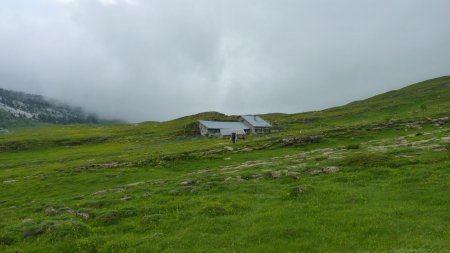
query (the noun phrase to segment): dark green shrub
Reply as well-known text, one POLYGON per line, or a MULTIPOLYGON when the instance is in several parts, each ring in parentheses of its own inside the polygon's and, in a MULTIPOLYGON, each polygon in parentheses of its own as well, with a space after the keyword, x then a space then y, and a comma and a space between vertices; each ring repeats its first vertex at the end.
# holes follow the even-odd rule
POLYGON ((351 144, 346 147, 348 150, 355 149, 359 149, 360 147, 360 145, 358 144, 351 144))
POLYGON ((6 235, 0 235, 0 245, 12 245, 14 243, 15 239, 13 237, 6 235))

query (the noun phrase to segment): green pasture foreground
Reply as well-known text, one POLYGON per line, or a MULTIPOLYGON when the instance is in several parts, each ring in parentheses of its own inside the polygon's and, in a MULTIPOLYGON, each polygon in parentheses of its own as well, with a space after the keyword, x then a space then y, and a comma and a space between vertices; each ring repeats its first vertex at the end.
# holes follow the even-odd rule
MULTIPOLYGON (((239 152, 229 151, 187 160, 161 161, 159 165, 119 166, 103 163, 96 166, 83 168, 80 161, 100 160, 104 156, 111 160, 110 152, 116 155, 115 144, 88 144, 77 148, 57 147, 43 149, 2 153, 1 159, 0 206, 0 252, 446 252, 450 251, 450 189, 449 128, 428 128, 419 130, 374 133, 373 137, 331 138, 320 143, 303 146, 282 147, 277 146, 266 149, 239 152)), ((217 142, 216 138, 197 141, 208 141, 217 142)))

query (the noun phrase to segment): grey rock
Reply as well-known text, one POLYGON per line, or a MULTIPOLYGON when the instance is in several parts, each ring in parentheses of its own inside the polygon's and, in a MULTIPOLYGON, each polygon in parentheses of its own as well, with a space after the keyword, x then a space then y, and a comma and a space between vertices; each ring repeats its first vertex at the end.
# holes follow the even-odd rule
POLYGON ((333 173, 338 172, 340 171, 338 167, 334 166, 332 166, 328 167, 322 168, 322 171, 325 173, 333 173))
POLYGON ((179 184, 185 186, 191 185, 195 185, 194 184, 198 183, 198 181, 194 179, 186 179, 179 184))
POLYGON ((44 214, 47 216, 54 216, 58 214, 58 212, 55 208, 51 207, 47 207, 44 211, 44 214))
POLYGON ((286 176, 297 180, 298 179, 300 178, 300 173, 296 172, 288 172, 287 171, 286 176))
POLYGON ((303 193, 307 190, 302 186, 296 186, 298 187, 294 187, 291 192, 292 192, 293 195, 298 195, 303 193))
POLYGON ((130 195, 126 195, 122 197, 121 200, 123 201, 127 201, 132 199, 132 196, 130 195))
POLYGON ((275 179, 281 177, 281 175, 282 175, 280 171, 271 171, 270 173, 270 177, 275 179))
POLYGON ((77 211, 76 216, 85 220, 86 220, 90 218, 90 215, 88 213, 82 212, 78 212, 77 211))
POLYGON ((33 222, 33 219, 29 218, 26 218, 22 220, 22 223, 29 223, 33 222))

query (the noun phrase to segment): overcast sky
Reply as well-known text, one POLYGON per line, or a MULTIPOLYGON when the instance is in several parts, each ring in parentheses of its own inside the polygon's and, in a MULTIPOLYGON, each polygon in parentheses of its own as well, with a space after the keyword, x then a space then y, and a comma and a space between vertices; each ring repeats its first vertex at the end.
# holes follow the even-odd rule
POLYGON ((150 120, 165 120, 205 111, 218 111, 231 114, 282 112, 290 113, 322 109, 360 99, 426 79, 450 74, 450 0, 193 0, 2 0, 0 7, 0 87, 48 96, 62 100, 108 117, 119 118, 134 122, 150 120))

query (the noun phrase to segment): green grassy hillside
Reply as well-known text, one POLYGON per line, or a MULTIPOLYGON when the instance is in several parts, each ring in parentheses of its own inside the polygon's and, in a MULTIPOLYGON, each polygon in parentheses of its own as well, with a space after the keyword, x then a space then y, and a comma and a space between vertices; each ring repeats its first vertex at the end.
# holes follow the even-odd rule
POLYGON ((418 119, 425 117, 431 117, 448 116, 450 109, 450 76, 445 76, 414 84, 401 89, 392 91, 361 101, 356 101, 344 106, 332 108, 321 111, 303 113, 287 115, 283 114, 271 114, 265 115, 268 119, 279 124, 282 127, 290 129, 302 128, 310 126, 314 128, 320 125, 328 127, 332 126, 345 125, 365 124, 389 120, 418 119))
POLYGON ((45 126, 0 134, 0 252, 450 252, 450 117, 450 77, 441 77, 343 106, 322 111, 296 114, 268 114, 263 116, 275 125, 273 134, 250 137, 231 146, 229 140, 199 137, 195 126, 198 120, 235 120, 237 116, 227 116, 213 111, 165 122, 147 122, 139 124, 45 126))

